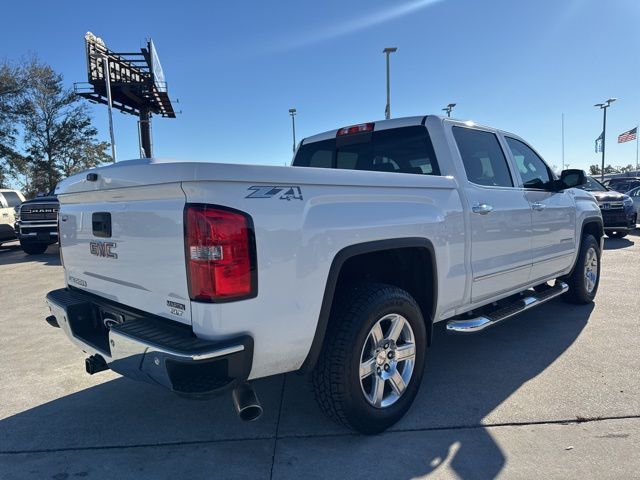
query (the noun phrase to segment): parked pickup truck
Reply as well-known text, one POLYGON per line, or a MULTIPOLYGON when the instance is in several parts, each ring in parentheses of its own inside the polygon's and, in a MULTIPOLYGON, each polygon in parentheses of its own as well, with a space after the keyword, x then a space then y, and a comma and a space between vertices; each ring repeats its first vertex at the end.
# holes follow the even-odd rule
POLYGON ((21 247, 25 253, 31 255, 44 253, 50 244, 55 244, 58 240, 58 215, 59 203, 56 196, 52 192, 45 196, 39 196, 33 199, 23 202, 16 210, 16 215, 15 230, 20 242, 21 247))
POLYGON ((128 377, 161 385, 183 396, 201 397, 229 387, 240 417, 254 420, 262 411, 249 380, 294 371, 309 372, 321 409, 338 421, 362 433, 382 432, 408 411, 421 383, 434 324, 445 321, 448 332, 464 334, 478 332, 560 295, 575 303, 591 303, 598 289, 603 232, 602 215, 592 194, 576 188, 586 181, 583 170, 565 170, 558 179, 532 147, 515 135, 475 124, 429 115, 348 126, 302 140, 291 166, 255 166, 142 159, 118 163, 73 176, 59 185, 61 250, 67 287, 48 293, 49 324, 60 327, 88 356, 85 367, 90 374, 108 368, 128 377))

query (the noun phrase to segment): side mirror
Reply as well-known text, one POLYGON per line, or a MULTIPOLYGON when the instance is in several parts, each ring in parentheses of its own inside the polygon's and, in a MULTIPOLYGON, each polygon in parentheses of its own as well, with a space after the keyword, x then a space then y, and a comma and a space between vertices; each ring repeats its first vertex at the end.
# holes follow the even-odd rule
POLYGON ((587 183, 586 174, 583 170, 577 169, 569 169, 561 171, 560 184, 561 189, 565 189, 570 188, 579 187, 587 183))

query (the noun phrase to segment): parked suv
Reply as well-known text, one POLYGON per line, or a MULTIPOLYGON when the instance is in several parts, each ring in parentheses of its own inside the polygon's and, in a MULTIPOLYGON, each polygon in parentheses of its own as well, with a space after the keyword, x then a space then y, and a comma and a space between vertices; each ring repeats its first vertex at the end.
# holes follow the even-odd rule
POLYGON ((15 229, 21 245, 24 252, 30 255, 35 254, 41 254, 45 252, 49 245, 57 243, 58 239, 58 217, 59 203, 55 194, 52 192, 46 196, 42 196, 23 202, 17 211, 15 229))
POLYGON ((613 238, 623 238, 635 227, 637 219, 637 214, 635 210, 632 198, 627 195, 618 192, 606 187, 592 177, 587 177, 587 183, 580 188, 590 192, 595 196, 601 211, 604 224, 604 230, 608 237, 613 238))
POLYGON ((20 206, 20 205, 25 199, 21 192, 16 190, 4 189, 0 189, 0 244, 16 239, 16 232, 14 228, 15 216, 15 208, 20 206))
POLYGON ((639 186, 640 186, 640 178, 636 177, 622 177, 618 178, 613 178, 605 182, 606 187, 612 190, 622 193, 626 193, 631 190, 639 186))

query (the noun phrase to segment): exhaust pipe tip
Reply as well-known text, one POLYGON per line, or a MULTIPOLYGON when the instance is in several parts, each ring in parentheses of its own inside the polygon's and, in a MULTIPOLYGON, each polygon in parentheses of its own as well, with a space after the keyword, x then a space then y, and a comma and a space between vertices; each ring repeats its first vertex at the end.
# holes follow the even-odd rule
POLYGON ((246 421, 255 421, 262 415, 263 409, 252 386, 245 382, 244 382, 233 388, 232 397, 235 409, 241 420, 246 421))

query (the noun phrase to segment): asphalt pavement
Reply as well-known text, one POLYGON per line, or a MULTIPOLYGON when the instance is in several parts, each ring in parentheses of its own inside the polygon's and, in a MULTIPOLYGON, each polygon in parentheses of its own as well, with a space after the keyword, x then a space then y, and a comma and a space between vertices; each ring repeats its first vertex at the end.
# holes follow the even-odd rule
POLYGON ((51 247, 44 255, 26 256, 15 242, 0 246, 0 445, 0 479, 93 479, 334 478, 460 478, 631 479, 640 477, 640 230, 623 239, 606 240, 600 288, 595 304, 586 306, 569 305, 557 299, 476 336, 450 336, 438 325, 419 396, 407 416, 390 431, 370 438, 352 433, 325 418, 316 405, 307 379, 295 373, 254 382, 265 413, 257 422, 245 423, 237 418, 228 395, 200 401, 185 400, 156 387, 128 380, 109 371, 90 376, 84 372, 84 354, 75 348, 59 330, 46 325, 45 293, 64 284, 57 247, 51 247))

